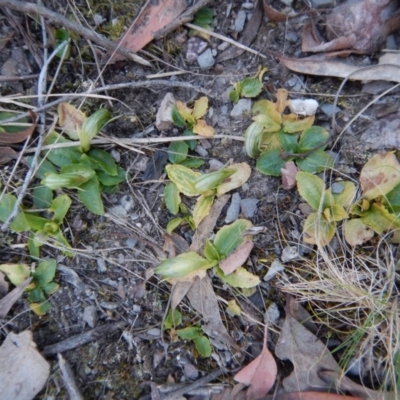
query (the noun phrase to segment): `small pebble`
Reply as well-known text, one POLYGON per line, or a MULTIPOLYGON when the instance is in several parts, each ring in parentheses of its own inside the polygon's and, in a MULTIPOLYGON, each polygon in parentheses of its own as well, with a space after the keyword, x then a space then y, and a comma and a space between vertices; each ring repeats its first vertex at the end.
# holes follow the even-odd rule
POLYGON ((100 258, 96 258, 98 259, 96 260, 98 268, 97 269, 98 273, 105 273, 107 270, 106 264, 104 259, 100 258))
POLYGON ((87 323, 90 328, 94 328, 96 324, 97 320, 97 310, 95 306, 88 306, 84 308, 83 319, 83 321, 87 323))
POLYGON ((230 45, 230 43, 226 42, 224 42, 220 44, 217 48, 218 50, 222 52, 223 51, 227 49, 230 45))
POLYGON ((215 62, 215 59, 212 53, 212 49, 208 49, 205 51, 197 57, 197 61, 201 69, 209 69, 214 66, 215 62))
POLYGON ((156 337, 160 337, 161 334, 161 330, 158 328, 152 328, 153 329, 149 329, 147 332, 148 335, 156 337))
POLYGON ((246 19, 246 12, 242 10, 241 9, 238 13, 237 17, 234 24, 234 31, 237 32, 242 32, 244 28, 244 26, 246 19))
POLYGON ((264 315, 264 322, 267 324, 276 324, 278 321, 280 317, 280 312, 278 307, 276 303, 274 303, 274 302, 270 304, 267 310, 264 315))
POLYGON ((133 238, 129 238, 125 241, 125 245, 130 248, 132 249, 136 246, 137 242, 137 240, 133 238))
POLYGON ((284 270, 285 268, 285 266, 278 260, 274 260, 271 265, 267 273, 264 277, 263 279, 264 281, 268 281, 274 278, 277 273, 284 270))
POLYGON ((250 2, 244 2, 241 7, 246 10, 252 10, 254 8, 254 4, 250 2))
POLYGON ((198 59, 199 55, 203 53, 208 46, 208 43, 205 41, 196 36, 191 38, 188 41, 188 45, 186 54, 186 58, 189 63, 195 62, 197 58, 198 59))
POLYGON ((186 378, 191 380, 195 380, 198 378, 199 372, 197 368, 192 364, 189 363, 184 365, 184 374, 186 378))
POLYGON ((338 107, 334 108, 333 104, 329 103, 324 103, 324 104, 320 106, 321 111, 327 116, 330 117, 332 117, 334 113, 335 114, 341 111, 342 110, 338 107))
POLYGON ((245 218, 253 218, 258 209, 257 204, 258 206, 259 201, 258 199, 252 198, 248 198, 246 199, 242 199, 241 202, 241 210, 245 218))
POLYGON ((202 157, 206 157, 208 156, 208 152, 203 146, 199 144, 199 145, 196 146, 195 151, 202 157))
POLYGON ((239 216, 240 210, 241 199, 240 194, 236 192, 232 196, 231 204, 230 205, 227 211, 226 217, 225 220, 226 223, 230 223, 237 220, 239 216))
POLYGON ((239 118, 243 117, 243 115, 250 112, 252 105, 252 101, 249 99, 240 99, 234 106, 229 115, 233 118, 239 118))
POLYGON ((111 152, 110 152, 115 161, 118 163, 120 162, 121 158, 120 152, 116 151, 118 150, 112 149, 111 152))
POLYGON ((297 250, 297 247, 293 246, 288 246, 284 248, 281 255, 281 261, 284 263, 295 260, 300 258, 299 254, 297 250))
POLYGON ((339 194, 343 192, 344 188, 344 187, 343 183, 339 182, 334 182, 331 187, 331 190, 332 194, 339 194))

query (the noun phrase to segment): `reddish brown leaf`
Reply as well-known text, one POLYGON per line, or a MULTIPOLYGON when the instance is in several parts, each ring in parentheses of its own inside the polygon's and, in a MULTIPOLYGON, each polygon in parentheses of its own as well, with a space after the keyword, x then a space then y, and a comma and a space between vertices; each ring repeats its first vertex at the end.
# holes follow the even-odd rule
POLYGON ((263 348, 260 355, 240 371, 234 376, 235 380, 250 386, 247 392, 247 400, 256 400, 266 395, 275 383, 277 371, 277 366, 274 358, 267 347, 267 325, 265 328, 263 348))
POLYGON ((264 11, 269 20, 273 22, 285 22, 288 18, 288 16, 284 13, 273 8, 268 4, 268 0, 263 0, 263 3, 264 11))
POLYGON ((226 275, 233 273, 236 269, 243 265, 243 264, 247 259, 254 245, 253 241, 246 241, 238 247, 224 260, 219 263, 219 266, 223 271, 226 275))
POLYGON ((9 147, 0 147, 0 165, 3 164, 4 164, 11 160, 15 157, 17 153, 12 149, 9 147))
POLYGON ((0 144, 13 144, 22 142, 34 132, 37 123, 33 123, 31 126, 24 130, 17 132, 0 132, 0 144))
POLYGON ((300 392, 278 393, 264 398, 261 400, 364 400, 360 397, 355 397, 331 393, 321 392, 309 392, 300 392))
POLYGON ((284 168, 281 169, 282 183, 283 189, 288 190, 296 186, 296 176, 299 169, 297 167, 293 161, 291 161, 285 163, 284 168))
MULTIPOLYGON (((147 0, 141 11, 130 27, 120 40, 119 44, 133 52, 137 52, 152 41, 156 32, 167 25, 174 20, 186 9, 187 5, 186 0, 160 0, 155 2, 150 0, 147 0)), ((118 59, 119 56, 115 56, 114 60, 118 59)))

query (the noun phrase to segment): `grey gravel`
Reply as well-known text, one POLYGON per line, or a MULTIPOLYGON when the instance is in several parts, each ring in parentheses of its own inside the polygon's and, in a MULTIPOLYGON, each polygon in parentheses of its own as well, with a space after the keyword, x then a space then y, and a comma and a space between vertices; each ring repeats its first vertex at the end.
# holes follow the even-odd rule
POLYGON ((137 242, 137 240, 133 238, 129 238, 125 241, 125 245, 130 248, 134 248, 136 246, 137 242))
POLYGON ((326 116, 331 117, 335 114, 341 111, 341 108, 337 106, 334 108, 333 104, 327 103, 325 103, 320 106, 320 109, 326 116))
POLYGON ((235 32, 242 32, 244 28, 244 26, 246 19, 246 11, 240 10, 238 13, 237 17, 234 24, 234 28, 235 32))
POLYGON ((295 260, 300 258, 297 248, 298 247, 292 246, 288 246, 284 248, 281 255, 281 261, 284 263, 295 260))
POLYGON ((266 275, 265 275, 263 279, 264 281, 268 281, 274 278, 278 272, 282 271, 286 268, 285 267, 279 260, 274 260, 271 265, 266 275))
POLYGON ((96 263, 97 261, 97 269, 98 273, 105 273, 107 270, 106 264, 104 259, 100 258, 97 258, 96 263))
POLYGON ((96 326, 97 320, 97 310, 95 306, 88 306, 84 308, 83 317, 83 321, 86 322, 89 327, 93 328, 96 326))
POLYGON ((158 337, 161 335, 161 330, 158 328, 152 328, 147 331, 147 334, 151 336, 158 337))
POLYGON ((208 49, 205 51, 197 57, 197 61, 201 69, 209 69, 214 66, 215 62, 215 58, 214 57, 211 49, 208 49))
POLYGON ((232 196, 231 203, 227 211, 227 212, 225 220, 226 223, 230 223, 237 220, 239 216, 240 210, 241 201, 241 197, 239 193, 234 193, 232 196))
POLYGON ((252 105, 252 101, 249 99, 240 99, 234 106, 229 115, 233 118, 240 118, 245 114, 250 112, 252 105))
POLYGON ((271 303, 268 308, 264 315, 264 322, 267 324, 276 324, 278 321, 280 317, 280 312, 278 307, 276 303, 271 303))
POLYGON ((259 200, 255 198, 248 198, 246 199, 242 199, 241 202, 241 210, 245 218, 252 218, 255 214, 257 212, 258 208, 257 206, 259 202, 259 200))

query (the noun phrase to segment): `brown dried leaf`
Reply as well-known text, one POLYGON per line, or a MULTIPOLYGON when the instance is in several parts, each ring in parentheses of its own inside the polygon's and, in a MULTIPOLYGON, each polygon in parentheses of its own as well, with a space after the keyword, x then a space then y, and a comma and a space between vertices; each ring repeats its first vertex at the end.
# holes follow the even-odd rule
POLYGON ((290 17, 284 13, 273 8, 268 4, 268 0, 263 0, 263 3, 264 11, 269 20, 273 22, 286 22, 286 20, 290 17))
MULTIPOLYGON (((9 144, 14 144, 23 142, 27 137, 31 136, 34 131, 36 127, 36 123, 34 123, 26 129, 18 132, 0 132, 0 145, 9 144)), ((36 114, 31 113, 34 115, 36 114)))
POLYGON ((266 395, 275 383, 277 372, 277 366, 274 358, 267 347, 267 327, 265 327, 264 340, 263 348, 259 356, 235 375, 234 379, 239 382, 243 383, 250 386, 247 392, 246 400, 256 400, 266 395))
POLYGON ((9 147, 0 147, 0 165, 3 164, 4 164, 11 160, 15 158, 17 154, 14 150, 9 147))
POLYGON ((58 122, 63 131, 73 140, 79 140, 79 135, 78 133, 87 118, 85 114, 74 106, 68 103, 64 102, 59 104, 57 108, 58 112, 59 120, 58 122))
POLYGON ((4 318, 8 313, 11 308, 14 304, 22 295, 25 289, 29 284, 31 282, 32 278, 28 278, 21 284, 16 287, 10 292, 7 295, 0 299, 0 318, 4 318))
POLYGON ((19 334, 9 333, 6 339, 0 348, 0 391, 2 399, 8 399, 31 400, 44 387, 49 375, 49 364, 40 354, 37 350, 30 331, 25 331, 19 334))
MULTIPOLYGON (((123 36, 119 41, 120 45, 135 53, 152 41, 157 31, 161 29, 173 21, 187 8, 187 4, 186 0, 160 0, 156 2, 149 0, 147 0, 137 17, 123 36)), ((120 59, 120 56, 114 56, 114 60, 120 59)))
POLYGON ((226 275, 233 273, 236 269, 243 265, 249 256, 252 249, 253 249, 254 243, 251 241, 246 241, 238 247, 224 260, 219 263, 219 266, 223 271, 226 275))
POLYGON ((264 398, 261 400, 365 400, 360 397, 355 397, 324 392, 316 392, 312 391, 308 392, 300 392, 278 393, 264 398))
POLYGON ((219 349, 226 349, 226 345, 236 347, 235 343, 229 334, 222 322, 217 298, 212 286, 211 280, 207 274, 203 279, 196 278, 193 284, 188 291, 187 296, 190 301, 192 307, 201 315, 204 322, 202 329, 210 339, 215 347, 219 349))
POLYGON ((296 186, 296 177, 297 173, 299 170, 293 161, 289 161, 291 162, 286 162, 284 166, 281 170, 282 183, 283 189, 288 190, 296 186))

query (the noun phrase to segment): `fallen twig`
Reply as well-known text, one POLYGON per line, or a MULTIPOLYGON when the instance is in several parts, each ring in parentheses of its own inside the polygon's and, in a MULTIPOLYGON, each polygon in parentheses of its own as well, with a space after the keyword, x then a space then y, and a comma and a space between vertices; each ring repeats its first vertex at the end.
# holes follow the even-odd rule
POLYGON ((70 350, 71 350, 86 344, 102 337, 106 334, 122 328, 128 324, 124 321, 119 321, 119 322, 107 324, 99 327, 97 327, 91 330, 67 339, 52 345, 45 346, 41 353, 46 356, 50 356, 70 350))
POLYGON ((94 42, 110 51, 115 51, 140 64, 147 66, 152 66, 148 61, 113 42, 99 35, 95 32, 89 29, 77 24, 66 18, 54 12, 43 6, 32 3, 15 0, 0 0, 0 6, 6 7, 19 12, 30 13, 36 16, 42 16, 49 21, 60 25, 70 30, 75 32, 89 40, 94 42))
POLYGON ((63 357, 61 354, 58 354, 58 365, 60 369, 63 383, 65 388, 66 389, 71 400, 83 400, 83 397, 79 389, 74 376, 71 368, 69 364, 63 357))

